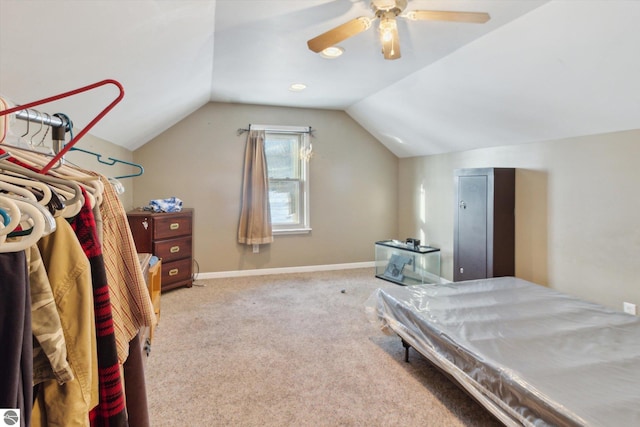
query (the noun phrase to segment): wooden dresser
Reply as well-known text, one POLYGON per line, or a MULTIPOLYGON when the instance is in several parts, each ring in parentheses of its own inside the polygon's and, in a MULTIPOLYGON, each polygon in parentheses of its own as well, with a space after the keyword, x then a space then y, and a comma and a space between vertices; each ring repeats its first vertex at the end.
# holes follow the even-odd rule
POLYGON ((184 286, 191 287, 193 283, 192 276, 193 269, 192 246, 193 238, 192 234, 193 228, 193 209, 184 209, 180 212, 172 213, 158 213, 136 210, 128 212, 128 219, 138 253, 151 253, 162 260, 161 275, 161 285, 162 291, 184 286))

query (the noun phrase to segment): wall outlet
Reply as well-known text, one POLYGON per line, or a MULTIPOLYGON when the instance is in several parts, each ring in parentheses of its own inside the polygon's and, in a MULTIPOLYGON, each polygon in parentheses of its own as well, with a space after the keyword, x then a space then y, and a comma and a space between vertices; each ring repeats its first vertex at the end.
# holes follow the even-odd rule
POLYGON ((629 314, 636 315, 637 315, 637 309, 636 304, 631 303, 627 302, 623 302, 623 308, 624 312, 629 314))
POLYGON ((253 244, 253 253, 255 254, 259 253, 259 244, 253 244))

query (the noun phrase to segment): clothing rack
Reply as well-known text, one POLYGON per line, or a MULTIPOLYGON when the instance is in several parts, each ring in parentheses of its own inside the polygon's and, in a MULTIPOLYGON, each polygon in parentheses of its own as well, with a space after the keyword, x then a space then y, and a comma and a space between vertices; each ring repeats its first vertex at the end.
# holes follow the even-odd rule
MULTIPOLYGON (((272 129, 267 126, 265 130, 274 132, 283 133, 307 133, 311 135, 313 138, 313 133, 315 130, 310 126, 308 126, 308 130, 304 131, 285 130, 274 128, 272 129)), ((237 131, 237 135, 239 136, 246 132, 250 132, 252 124, 249 124, 247 128, 238 128, 237 131)))
MULTIPOLYGON (((27 113, 15 114, 24 120, 36 122, 40 122, 41 118, 35 113, 33 117, 29 112, 29 108, 39 105, 48 103, 71 96, 84 92, 109 84, 115 85, 119 91, 119 95, 108 105, 84 128, 68 143, 59 151, 56 155, 39 173, 45 174, 55 165, 59 162, 62 158, 76 143, 80 139, 118 103, 124 98, 124 88, 117 80, 107 79, 93 84, 46 98, 26 104, 0 111, 0 117, 8 114, 21 112, 26 110, 27 113)), ((52 133, 52 138, 59 140, 64 140, 64 132, 71 127, 66 125, 64 126, 53 126, 52 129, 58 132, 62 131, 62 139, 59 134, 52 133)))

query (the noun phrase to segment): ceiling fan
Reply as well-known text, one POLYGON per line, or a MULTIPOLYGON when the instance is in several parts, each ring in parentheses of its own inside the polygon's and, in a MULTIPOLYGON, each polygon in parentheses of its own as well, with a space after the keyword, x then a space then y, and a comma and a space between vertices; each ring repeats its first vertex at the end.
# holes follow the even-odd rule
POLYGON ((385 59, 395 59, 400 58, 400 47, 396 20, 398 16, 412 20, 425 20, 448 21, 471 23, 486 23, 490 18, 489 13, 424 10, 413 10, 402 14, 407 6, 408 0, 371 0, 371 6, 375 16, 371 18, 365 17, 359 17, 351 20, 328 31, 312 39, 307 42, 309 49, 317 53, 334 46, 344 40, 367 30, 376 19, 380 20, 379 27, 382 50, 385 59))

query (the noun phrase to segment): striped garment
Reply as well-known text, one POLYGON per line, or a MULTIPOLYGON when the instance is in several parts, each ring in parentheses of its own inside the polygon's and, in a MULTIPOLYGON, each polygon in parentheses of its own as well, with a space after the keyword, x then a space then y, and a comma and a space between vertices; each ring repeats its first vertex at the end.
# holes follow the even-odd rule
POLYGON ((85 203, 78 215, 71 222, 71 226, 79 240, 91 266, 91 277, 94 299, 94 308, 97 346, 99 399, 98 406, 91 410, 89 417, 91 426, 107 427, 128 426, 122 380, 118 359, 107 277, 100 243, 98 238, 95 220, 88 198, 85 193, 85 203))

